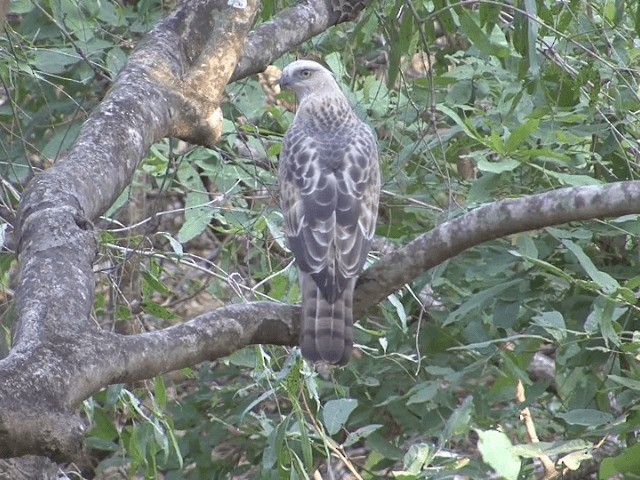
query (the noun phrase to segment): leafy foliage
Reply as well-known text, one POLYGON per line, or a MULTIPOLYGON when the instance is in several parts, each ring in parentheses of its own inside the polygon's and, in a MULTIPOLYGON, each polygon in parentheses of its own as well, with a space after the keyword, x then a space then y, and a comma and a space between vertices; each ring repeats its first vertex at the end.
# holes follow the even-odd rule
MULTIPOLYGON (((638 472, 639 315, 637 305, 640 219, 636 215, 542 229, 477 246, 431 270, 389 298, 356 326, 357 358, 345 369, 313 372, 293 350, 264 346, 245 349, 225 359, 137 386, 114 385, 85 402, 89 445, 104 457, 96 472, 106 475, 115 467, 154 478, 306 478, 329 457, 366 478, 534 478, 541 475, 540 457, 551 456, 560 468, 576 470, 601 457, 599 478, 638 472), (542 352, 554 360, 555 373, 545 376, 529 375, 531 361, 542 352), (541 443, 533 443, 518 415, 528 405, 541 443), (514 400, 518 381, 525 385, 526 403, 514 400)), ((283 66, 297 55, 321 56, 378 134, 384 183, 375 257, 482 203, 563 187, 636 179, 638 168, 638 89, 640 8, 632 1, 553 2, 545 0, 459 2, 379 0, 354 23, 333 28, 275 64, 283 66)), ((264 299, 294 303, 300 295, 284 244, 274 176, 280 139, 292 118, 286 93, 270 104, 259 79, 251 78, 228 86, 223 140, 215 149, 193 148, 171 139, 155 145, 141 166, 138 180, 102 219, 102 266, 94 315, 103 326, 127 332, 158 328, 224 303, 264 299), (143 217, 126 217, 141 196, 146 204, 143 217)), ((14 210, 28 172, 45 167, 72 143, 84 118, 99 101, 138 38, 162 16, 161 3, 58 0, 48 3, 17 1, 0 46, 0 73, 5 93, 0 109, 2 121, 2 207, 14 210)), ((14 259, 10 250, 0 253, 1 298, 10 299, 9 280, 14 259)), ((264 2, 262 21, 285 6, 279 2, 264 2)))

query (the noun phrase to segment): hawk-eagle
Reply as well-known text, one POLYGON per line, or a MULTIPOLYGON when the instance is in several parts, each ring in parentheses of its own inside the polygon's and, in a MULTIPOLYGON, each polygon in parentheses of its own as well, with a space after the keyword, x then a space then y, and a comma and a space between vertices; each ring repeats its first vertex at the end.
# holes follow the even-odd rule
POLYGON ((354 112, 331 72, 316 62, 300 59, 288 65, 282 72, 279 86, 294 90, 298 101, 296 115, 285 135, 280 156, 279 174, 280 198, 288 244, 296 259, 302 296, 302 316, 300 340, 302 355, 311 362, 323 362, 345 365, 351 356, 353 329, 352 301, 356 279, 363 269, 375 230, 380 186, 377 144, 373 132, 354 112))

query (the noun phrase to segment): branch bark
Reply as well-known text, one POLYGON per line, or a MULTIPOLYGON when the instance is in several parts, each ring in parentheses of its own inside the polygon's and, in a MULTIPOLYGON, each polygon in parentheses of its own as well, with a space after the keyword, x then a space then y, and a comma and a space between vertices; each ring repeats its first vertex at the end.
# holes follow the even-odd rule
MULTIPOLYGON (((273 304, 257 304, 227 307, 163 331, 128 337, 98 330, 89 318, 94 296, 93 262, 97 247, 91 221, 104 212, 130 183, 137 166, 153 143, 167 136, 175 136, 200 145, 212 146, 219 138, 222 118, 219 107, 224 89, 237 64, 258 6, 258 0, 247 0, 246 4, 224 0, 185 0, 141 42, 114 83, 111 91, 83 126, 73 147, 51 168, 33 178, 20 202, 15 229, 19 256, 15 302, 14 343, 8 356, 0 361, 0 458, 36 453, 57 460, 86 461, 83 448, 84 425, 75 410, 80 402, 97 390, 113 382, 127 382, 224 355, 250 343, 294 344, 296 336, 296 307, 273 304)), ((246 45, 248 53, 234 79, 262 69, 266 64, 289 49, 334 24, 353 18, 368 2, 357 0, 308 0, 278 15, 269 26, 260 27, 246 45), (267 32, 278 35, 283 39, 271 48, 258 48, 267 32), (286 30, 293 26, 305 29, 300 35, 286 30)))
MULTIPOLYGON (((427 270, 467 249, 487 241, 522 232, 573 221, 640 213, 640 182, 633 181, 606 185, 567 188, 516 199, 508 199, 483 206, 442 224, 377 262, 363 273, 355 290, 354 315, 361 318, 368 309, 427 270)), ((158 332, 128 337, 118 337, 124 344, 122 348, 133 353, 127 357, 127 371, 122 371, 114 382, 129 382, 186 366, 208 359, 219 358, 247 345, 258 344, 297 345, 299 307, 269 302, 254 302, 246 304, 226 306, 199 316, 188 322, 158 332), (162 354, 167 351, 180 352, 168 358, 162 354)), ((79 394, 79 400, 92 390, 79 394)))
POLYGON ((230 80, 235 81, 249 75, 262 72, 274 59, 278 58, 296 46, 324 31, 336 24, 354 19, 372 0, 341 1, 337 0, 324 0, 320 1, 304 0, 292 7, 284 10, 272 20, 261 25, 251 32, 245 43, 244 52, 230 80))
POLYGON ((244 8, 229 6, 226 0, 185 2, 150 33, 132 54, 108 95, 83 126, 73 148, 51 168, 33 179, 24 194, 19 207, 16 228, 19 258, 15 303, 14 344, 8 356, 0 362, 0 457, 37 453, 56 459, 82 459, 83 425, 74 411, 82 397, 120 377, 126 363, 126 351, 120 340, 96 329, 89 319, 94 293, 92 263, 97 252, 91 221, 108 208, 130 182, 138 164, 153 143, 168 135, 174 135, 202 144, 213 145, 219 136, 221 118, 219 104, 225 87, 236 63, 258 7, 258 0, 249 0, 244 8), (119 359, 108 376, 104 367, 114 356, 119 359))
POLYGON ((604 185, 566 188, 521 198, 508 199, 485 205, 455 219, 442 224, 417 238, 404 247, 387 256, 365 271, 359 279, 353 308, 358 312, 364 311, 368 306, 384 300, 387 296, 425 271, 471 247, 487 241, 518 233, 575 221, 619 216, 640 213, 640 181, 628 181, 604 185))

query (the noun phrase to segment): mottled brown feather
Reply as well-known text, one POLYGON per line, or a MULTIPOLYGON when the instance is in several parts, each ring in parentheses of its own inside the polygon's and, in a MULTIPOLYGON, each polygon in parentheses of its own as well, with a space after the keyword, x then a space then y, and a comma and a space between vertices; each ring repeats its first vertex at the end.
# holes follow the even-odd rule
POLYGON ((329 71, 314 62, 298 61, 285 68, 281 83, 294 89, 300 103, 294 120, 284 138, 280 160, 279 179, 285 230, 289 245, 294 254, 299 271, 302 296, 302 323, 300 345, 304 357, 313 362, 321 361, 343 365, 348 362, 352 348, 352 304, 355 282, 364 267, 376 225, 380 184, 376 142, 372 131, 355 114, 329 71))

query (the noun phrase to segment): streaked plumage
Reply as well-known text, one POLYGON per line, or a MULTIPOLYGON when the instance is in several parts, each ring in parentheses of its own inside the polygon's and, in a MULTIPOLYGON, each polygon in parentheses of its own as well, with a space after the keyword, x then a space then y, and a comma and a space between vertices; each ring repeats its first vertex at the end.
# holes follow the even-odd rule
POLYGON ((279 180, 285 232, 297 262, 302 296, 302 318, 300 344, 303 356, 312 362, 322 361, 342 365, 348 362, 352 348, 352 302, 355 283, 364 266, 376 225, 380 185, 377 146, 373 132, 355 114, 331 73, 315 61, 301 60, 292 63, 283 70, 280 81, 281 87, 294 89, 299 103, 295 118, 285 135, 280 157, 279 180))

